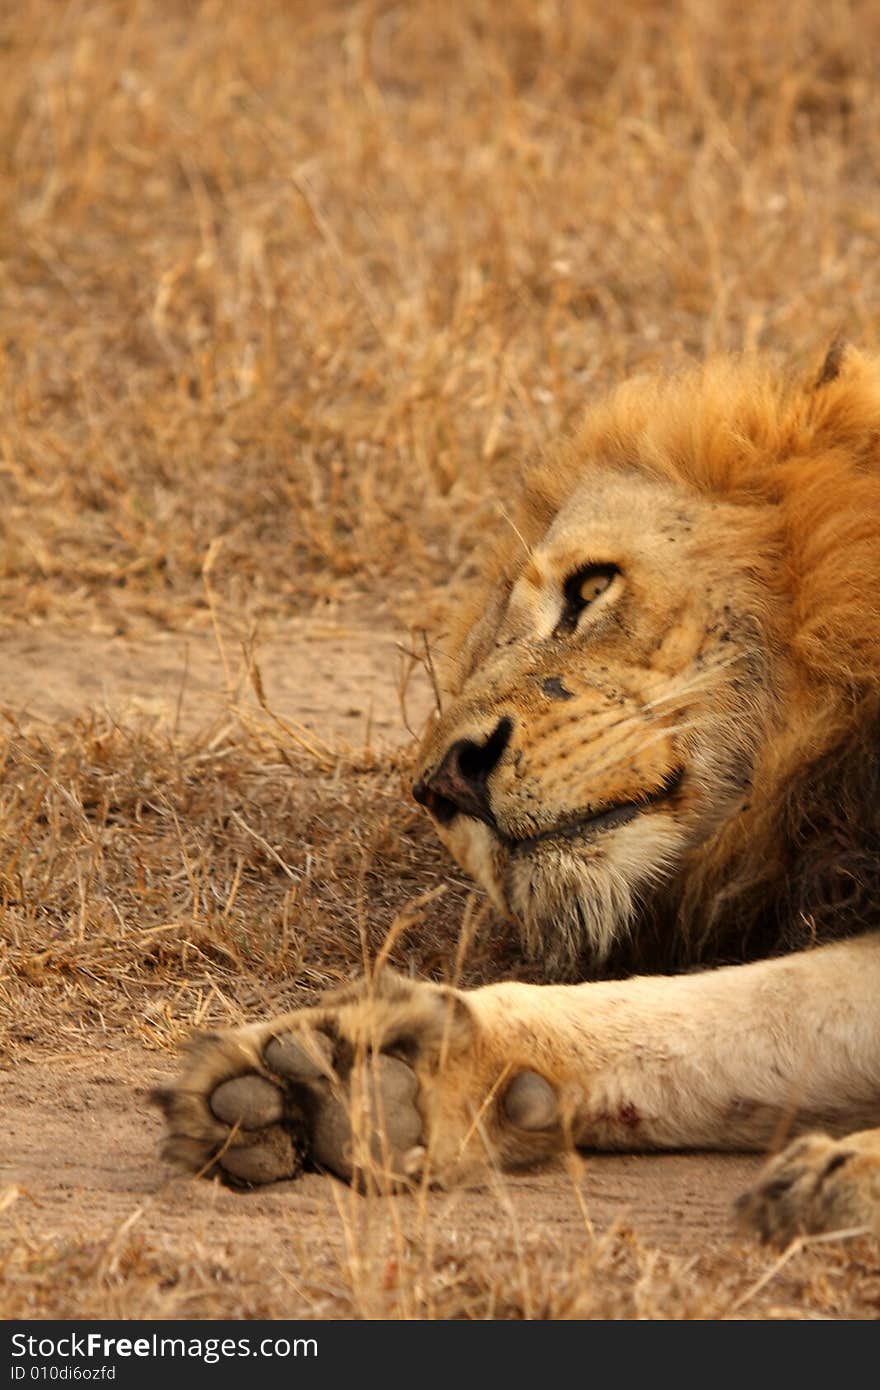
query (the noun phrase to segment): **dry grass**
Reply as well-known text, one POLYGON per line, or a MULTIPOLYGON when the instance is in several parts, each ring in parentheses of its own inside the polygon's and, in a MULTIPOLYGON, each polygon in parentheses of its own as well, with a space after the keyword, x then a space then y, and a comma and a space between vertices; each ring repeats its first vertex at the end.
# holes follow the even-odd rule
MULTIPOLYGON (((497 505, 522 461, 569 425, 588 397, 620 373, 711 351, 757 347, 806 358, 841 328, 866 346, 878 343, 880 211, 876 193, 880 11, 867 0, 765 7, 713 1, 469 0, 464 4, 145 0, 23 0, 0 7, 0 277, 0 621, 112 633, 209 625, 214 592, 222 622, 241 632, 315 610, 423 622, 438 584, 463 567, 472 542, 505 523, 497 505)), ((285 1006, 355 972, 406 913, 394 959, 405 969, 447 976, 469 894, 406 799, 405 759, 372 752, 310 755, 266 726, 232 720, 190 737, 87 713, 67 724, 9 729, 0 752, 0 1003, 6 1061, 87 1052, 127 1037, 165 1051, 192 1026, 285 1006)), ((17 1223, 28 1194, 8 1203, 0 1270, 5 1315, 276 1316, 297 1307, 326 1316, 856 1316, 878 1311, 876 1256, 859 1243, 797 1251, 779 1272, 758 1252, 663 1256, 624 1232, 574 1245, 473 1233, 450 1245, 436 1227, 369 1240, 349 1212, 355 1251, 313 1252, 312 1287, 279 1287, 277 1259, 186 1233, 145 1235, 98 1216, 91 1230, 59 1237, 17 1223)), ((514 943, 484 922, 468 965, 470 983, 517 970, 514 943)))
POLYGON ((877 341, 879 213, 874 174, 880 103, 874 69, 880 18, 870 0, 778 6, 636 0, 620 5, 483 0, 461 3, 187 3, 183 0, 25 0, 2 8, 2 231, 2 580, 7 617, 78 617, 117 629, 145 620, 183 624, 205 616, 200 574, 207 547, 217 545, 215 581, 237 611, 283 614, 293 605, 351 605, 367 594, 412 608, 426 581, 445 579, 474 537, 500 522, 484 499, 577 414, 587 396, 620 372, 720 348, 765 347, 791 355, 813 350, 841 326, 864 344, 877 341))
MULTIPOLYGON (((407 972, 451 979, 458 933, 465 914, 486 921, 468 884, 459 878, 409 795, 406 756, 368 753, 317 759, 283 746, 258 728, 226 723, 188 740, 90 715, 68 725, 8 734, 0 748, 0 910, 4 927, 0 948, 0 998, 10 1019, 4 1045, 14 1059, 17 1042, 49 1048, 84 1040, 97 1024, 160 1048, 177 1046, 193 1026, 239 1022, 257 1010, 290 1008, 363 971, 391 930, 400 935, 391 960, 407 972)), ((468 961, 466 984, 516 971, 514 941, 494 923, 492 936, 478 934, 468 961)))
POLYGON ((0 1242, 0 1284, 9 1289, 2 1308, 7 1319, 53 1315, 69 1319, 136 1318, 502 1319, 773 1320, 873 1319, 880 1315, 880 1287, 875 1248, 869 1241, 794 1249, 791 1255, 771 1261, 743 1243, 718 1254, 683 1257, 647 1247, 629 1229, 615 1230, 598 1239, 554 1241, 534 1234, 516 1239, 503 1229, 503 1214, 490 1209, 487 1218, 497 1228, 491 1236, 395 1231, 365 1237, 363 1229, 348 1228, 360 1243, 357 1253, 327 1245, 302 1250, 294 1229, 285 1236, 285 1251, 244 1251, 219 1237, 143 1238, 136 1222, 70 1240, 0 1242), (289 1264, 298 1255, 308 1273, 293 1280, 279 1266, 289 1264))

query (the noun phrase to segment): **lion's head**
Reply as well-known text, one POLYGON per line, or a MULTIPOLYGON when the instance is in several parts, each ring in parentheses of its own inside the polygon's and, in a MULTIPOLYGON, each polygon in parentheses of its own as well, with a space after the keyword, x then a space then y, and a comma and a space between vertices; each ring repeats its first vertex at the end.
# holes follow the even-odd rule
POLYGON ((442 709, 423 741, 415 790, 454 856, 522 928, 524 943, 555 974, 677 965, 702 958, 736 958, 793 944, 794 937, 853 930, 880 885, 880 742, 880 363, 836 348, 809 387, 793 384, 764 364, 721 361, 668 380, 632 381, 591 412, 576 437, 535 468, 455 637, 440 639, 442 709))

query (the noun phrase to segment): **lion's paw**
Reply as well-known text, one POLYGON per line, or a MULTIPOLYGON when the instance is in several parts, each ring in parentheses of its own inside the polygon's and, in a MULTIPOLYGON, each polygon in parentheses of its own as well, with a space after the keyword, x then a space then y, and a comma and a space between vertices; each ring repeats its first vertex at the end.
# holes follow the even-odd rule
POLYGON ((737 1201, 737 1212, 742 1222, 753 1229, 767 1242, 782 1246, 799 1235, 866 1229, 880 1235, 880 1129, 856 1133, 838 1141, 821 1134, 806 1135, 792 1142, 765 1166, 755 1183, 737 1201))
POLYGON ((388 1188, 424 1179, 441 1186, 484 1179, 487 1166, 523 1167, 558 1152, 568 1138, 555 1088, 535 1071, 513 1065, 506 1049, 491 1041, 464 994, 435 985, 408 981, 386 970, 378 979, 338 991, 317 1008, 300 1011, 269 1022, 195 1039, 181 1077, 155 1096, 169 1123, 164 1156, 193 1172, 219 1175, 241 1187, 295 1178, 305 1167, 326 1171, 359 1184, 368 1178, 388 1188))
POLYGON ((328 996, 324 1006, 223 1033, 199 1036, 191 1042, 182 1076, 152 1097, 164 1111, 168 1128, 162 1155, 192 1172, 221 1176, 233 1186, 250 1187, 297 1177, 304 1168, 328 1171, 351 1182, 369 1175, 393 1186, 418 1178, 424 1154, 420 1083, 411 1061, 426 1058, 440 1039, 460 1029, 453 993, 402 979, 387 970, 378 982, 362 983, 328 996))
POLYGON ((306 1167, 323 1169, 350 1180, 358 1167, 384 1171, 392 1178, 404 1179, 417 1171, 423 1122, 416 1105, 418 1085, 414 1070, 400 1058, 380 1052, 364 1057, 359 1065, 344 1042, 304 1020, 294 1031, 261 1024, 228 1033, 199 1037, 191 1044, 188 1065, 175 1084, 155 1095, 169 1123, 163 1154, 172 1161, 193 1171, 221 1175, 234 1185, 255 1186, 295 1177, 306 1167))

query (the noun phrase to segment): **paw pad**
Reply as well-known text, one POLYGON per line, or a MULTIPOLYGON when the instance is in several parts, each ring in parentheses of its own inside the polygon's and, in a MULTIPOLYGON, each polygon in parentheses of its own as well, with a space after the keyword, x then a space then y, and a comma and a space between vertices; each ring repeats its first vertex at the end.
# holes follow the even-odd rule
POLYGON ((302 1081, 307 1081, 332 1076, 332 1043, 326 1035, 311 1030, 298 1036, 288 1033, 272 1038, 264 1050, 264 1057, 267 1067, 279 1076, 302 1081))
POLYGON ((514 1078, 505 1092, 502 1104, 507 1119, 517 1128, 528 1131, 537 1131, 551 1128, 559 1118, 559 1106, 557 1094, 546 1079, 533 1071, 524 1071, 514 1078))
POLYGON ((236 1077, 221 1083, 213 1092, 210 1099, 210 1106, 216 1118, 230 1125, 236 1125, 248 1130, 260 1129, 276 1123, 283 1117, 283 1099, 280 1090, 269 1081, 255 1074, 236 1077))
POLYGON ((220 1165, 228 1176, 243 1184, 256 1186, 296 1177, 302 1169, 302 1155, 290 1132, 277 1126, 263 1130, 258 1141, 243 1147, 230 1147, 218 1157, 220 1165))
POLYGON ((321 1106, 315 1121, 312 1152, 315 1162, 343 1177, 351 1178, 354 1167, 354 1154, 363 1135, 363 1154, 381 1165, 387 1157, 398 1166, 402 1156, 417 1145, 421 1136, 422 1122, 415 1103, 419 1083, 411 1068, 395 1057, 381 1054, 368 1061, 363 1074, 363 1087, 354 1102, 354 1115, 341 1098, 332 1096, 321 1106))

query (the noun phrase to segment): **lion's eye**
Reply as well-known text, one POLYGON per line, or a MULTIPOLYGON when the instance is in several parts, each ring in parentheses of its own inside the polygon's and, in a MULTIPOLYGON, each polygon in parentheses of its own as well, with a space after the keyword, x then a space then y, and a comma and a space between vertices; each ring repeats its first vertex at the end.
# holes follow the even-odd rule
POLYGON ((582 612, 602 595, 611 585, 615 577, 619 572, 618 567, 612 564, 591 564, 577 571, 566 580, 563 587, 564 607, 556 631, 563 633, 573 631, 582 612))
POLYGON ((592 602, 609 587, 613 576, 605 571, 601 573, 591 573, 580 583, 578 591, 580 600, 585 604, 592 602))

